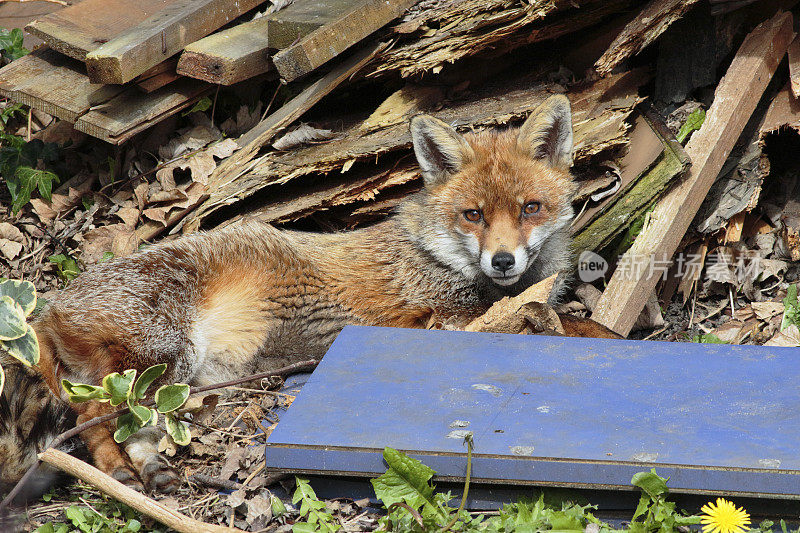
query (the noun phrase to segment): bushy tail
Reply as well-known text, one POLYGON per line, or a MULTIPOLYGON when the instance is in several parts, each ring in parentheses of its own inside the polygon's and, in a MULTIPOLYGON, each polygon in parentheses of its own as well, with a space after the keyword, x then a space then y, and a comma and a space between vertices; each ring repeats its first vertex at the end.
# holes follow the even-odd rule
MULTIPOLYGON (((21 477, 36 460, 37 454, 58 434, 74 426, 74 416, 68 406, 62 401, 54 397, 40 375, 33 369, 27 367, 0 350, 0 362, 6 374, 6 382, 0 398, 0 498, 9 492, 21 477)), ((56 480, 57 472, 43 465, 37 474, 26 486, 17 501, 23 501, 37 497, 51 487, 56 480)), ((69 442, 62 449, 69 451, 76 446, 76 442, 69 442)))

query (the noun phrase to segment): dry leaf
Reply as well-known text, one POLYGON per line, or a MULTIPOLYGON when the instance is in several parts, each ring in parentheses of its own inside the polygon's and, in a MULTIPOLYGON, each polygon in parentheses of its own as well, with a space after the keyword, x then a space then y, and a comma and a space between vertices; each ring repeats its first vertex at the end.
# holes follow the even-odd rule
POLYGON ((114 247, 116 241, 119 252, 123 252, 130 249, 130 238, 136 238, 134 230, 122 222, 117 224, 112 224, 92 229, 84 233, 81 248, 81 259, 87 264, 92 264, 98 262, 102 257, 105 252, 111 252, 114 247))
POLYGON ((782 331, 778 333, 763 345, 765 346, 792 347, 800 347, 800 331, 796 325, 790 325, 782 331))
POLYGON ((140 217, 140 212, 137 208, 133 207, 122 207, 114 214, 118 217, 128 226, 135 227, 140 217))
POLYGON ((301 123, 298 127, 280 137, 271 145, 277 150, 286 151, 305 144, 333 139, 334 135, 333 130, 315 128, 305 123, 301 123))
POLYGON ((751 306, 757 318, 764 320, 768 320, 772 317, 783 313, 785 309, 783 302, 753 302, 751 306))

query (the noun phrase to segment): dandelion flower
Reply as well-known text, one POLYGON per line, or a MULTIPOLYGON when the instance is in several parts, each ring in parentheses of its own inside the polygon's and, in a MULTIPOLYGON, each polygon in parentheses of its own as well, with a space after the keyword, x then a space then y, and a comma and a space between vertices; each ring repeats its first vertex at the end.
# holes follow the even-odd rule
POLYGON ((703 533, 743 533, 750 524, 750 519, 748 513, 742 508, 738 508, 731 502, 722 498, 718 498, 715 504, 710 502, 702 507, 701 511, 704 515, 701 520, 702 528, 703 533))

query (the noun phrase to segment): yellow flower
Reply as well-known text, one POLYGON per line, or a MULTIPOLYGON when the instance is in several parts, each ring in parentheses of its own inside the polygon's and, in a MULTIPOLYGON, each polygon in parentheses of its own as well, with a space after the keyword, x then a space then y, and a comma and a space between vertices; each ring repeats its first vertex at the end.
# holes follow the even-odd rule
POLYGON ((702 529, 703 533, 741 533, 745 531, 745 526, 750 526, 750 519, 748 513, 742 508, 737 508, 733 503, 722 498, 718 498, 715 504, 710 502, 702 507, 701 511, 706 515, 701 518, 702 529))

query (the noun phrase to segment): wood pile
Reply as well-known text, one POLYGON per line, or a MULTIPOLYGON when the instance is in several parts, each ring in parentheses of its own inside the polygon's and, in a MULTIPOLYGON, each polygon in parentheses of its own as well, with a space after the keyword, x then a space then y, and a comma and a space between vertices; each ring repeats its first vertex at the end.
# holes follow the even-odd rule
MULTIPOLYGON (((770 165, 764 152, 769 136, 785 127, 800 131, 800 46, 792 31, 796 1, 786 0, 292 0, 141 0, 133 5, 116 0, 82 0, 30 23, 25 29, 46 43, 0 70, 0 95, 72 124, 74 129, 116 146, 121 182, 114 185, 94 213, 123 218, 125 237, 103 234, 118 255, 152 239, 233 222, 248 215, 291 227, 337 229, 353 227, 386 217, 405 196, 421 187, 406 123, 413 114, 427 112, 466 132, 518 124, 548 95, 565 92, 574 107, 575 175, 580 185, 572 229, 576 251, 601 254, 607 261, 607 288, 579 287, 583 308, 614 330, 627 335, 647 310, 659 316, 658 304, 693 289, 652 276, 654 263, 682 251, 714 248, 721 233, 728 242, 747 238, 770 165), (226 95, 254 91, 262 92, 257 106, 242 106, 234 116, 221 116, 216 103, 226 95), (689 132, 677 132, 697 109, 708 111, 702 128, 686 142, 689 132), (634 275, 614 267, 632 257, 646 257, 643 270, 634 275), (209 114, 185 112, 206 96, 213 103, 209 114), (155 138, 166 138, 162 146, 151 146, 155 138), (631 230, 645 223, 637 238, 631 230), (149 152, 157 161, 143 162, 149 152)), ((800 260, 800 212, 795 203, 775 214, 791 260, 800 260)), ((60 193, 72 210, 84 194, 98 198, 93 180, 80 187, 78 179, 60 193)), ((35 198, 36 215, 50 223, 63 215, 57 207, 35 198)))

